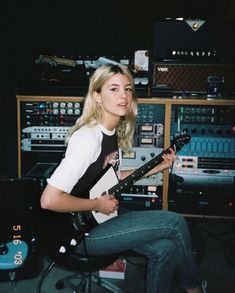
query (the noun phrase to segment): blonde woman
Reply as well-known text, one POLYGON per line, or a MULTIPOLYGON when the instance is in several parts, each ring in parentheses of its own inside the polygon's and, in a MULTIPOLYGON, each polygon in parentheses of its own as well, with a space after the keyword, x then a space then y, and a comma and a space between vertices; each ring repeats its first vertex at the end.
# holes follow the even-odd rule
MULTIPOLYGON (((88 92, 84 102, 83 112, 71 130, 67 139, 68 144, 65 157, 50 178, 41 198, 41 204, 42 208, 62 213, 75 212, 95 211, 105 215, 111 215, 119 210, 118 215, 93 227, 83 241, 79 243, 76 249, 78 253, 87 253, 91 255, 100 255, 117 253, 127 250, 134 250, 144 255, 149 259, 146 271, 146 293, 168 293, 171 277, 175 271, 180 286, 188 292, 195 293, 201 292, 198 286, 197 271, 195 266, 191 247, 190 236, 187 225, 183 217, 178 214, 166 211, 123 211, 119 206, 118 200, 111 194, 105 194, 97 198, 89 199, 89 188, 98 176, 110 163, 120 180, 131 174, 134 170, 122 171, 120 167, 120 150, 128 150, 131 146, 137 111, 137 100, 134 90, 133 78, 126 66, 107 64, 98 68, 91 77, 88 92)), ((163 155, 163 161, 145 175, 152 175, 170 167, 177 157, 172 149, 169 154, 163 155)))

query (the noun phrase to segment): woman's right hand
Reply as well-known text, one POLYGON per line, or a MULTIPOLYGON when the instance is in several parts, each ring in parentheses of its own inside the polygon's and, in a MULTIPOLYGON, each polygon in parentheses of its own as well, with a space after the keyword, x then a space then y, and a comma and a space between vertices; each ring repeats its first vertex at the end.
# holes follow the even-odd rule
POLYGON ((97 200, 97 211, 102 213, 108 215, 111 213, 115 212, 118 208, 118 204, 119 204, 118 200, 112 195, 108 194, 104 194, 99 198, 97 200))

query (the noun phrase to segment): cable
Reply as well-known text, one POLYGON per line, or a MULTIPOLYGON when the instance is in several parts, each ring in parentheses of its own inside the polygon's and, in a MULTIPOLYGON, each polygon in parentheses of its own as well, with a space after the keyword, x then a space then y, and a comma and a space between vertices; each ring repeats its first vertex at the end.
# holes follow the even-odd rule
POLYGON ((43 282, 54 266, 56 264, 53 262, 51 262, 47 268, 43 273, 44 274, 42 274, 36 289, 36 293, 41 293, 41 289, 43 282))

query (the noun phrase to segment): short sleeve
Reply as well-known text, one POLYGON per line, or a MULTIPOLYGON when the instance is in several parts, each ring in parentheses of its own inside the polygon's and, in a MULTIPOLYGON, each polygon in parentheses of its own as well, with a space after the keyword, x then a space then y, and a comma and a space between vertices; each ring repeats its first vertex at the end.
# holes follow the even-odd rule
POLYGON ((65 155, 63 159, 52 175, 47 181, 47 183, 65 192, 70 193, 74 186, 83 175, 91 163, 92 164, 96 159, 99 155, 101 146, 101 138, 99 133, 94 128, 90 128, 82 128, 76 131, 72 136, 69 141, 65 155))

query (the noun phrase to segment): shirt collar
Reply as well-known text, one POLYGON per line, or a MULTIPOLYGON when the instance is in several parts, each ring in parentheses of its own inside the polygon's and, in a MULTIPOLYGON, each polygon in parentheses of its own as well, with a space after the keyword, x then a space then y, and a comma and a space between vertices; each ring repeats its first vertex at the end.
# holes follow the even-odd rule
POLYGON ((107 135, 111 136, 112 134, 113 136, 116 130, 115 127, 113 130, 109 130, 104 127, 103 125, 99 124, 99 126, 102 132, 106 134, 107 135))

